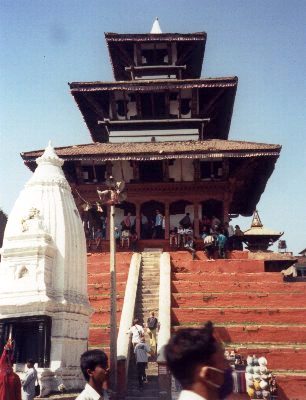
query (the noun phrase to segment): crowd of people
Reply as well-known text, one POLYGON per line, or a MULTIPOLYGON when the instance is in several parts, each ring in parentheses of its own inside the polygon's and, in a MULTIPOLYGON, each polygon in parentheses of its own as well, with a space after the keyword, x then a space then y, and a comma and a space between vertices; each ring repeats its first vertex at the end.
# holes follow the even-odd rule
MULTIPOLYGON (((242 357, 231 352, 225 351, 220 341, 215 337, 212 323, 208 321, 204 326, 197 328, 189 327, 179 329, 172 335, 164 349, 164 355, 168 370, 172 374, 181 390, 178 400, 224 400, 237 389, 238 377, 234 378, 234 370, 244 370, 245 374, 247 392, 251 398, 273 399, 277 397, 277 387, 275 378, 267 369, 267 359, 247 356, 247 366, 243 365, 242 357)), ((35 388, 37 380, 37 373, 32 359, 27 362, 27 371, 22 381, 13 370, 13 345, 10 339, 5 346, 0 361, 0 400, 33 400, 37 394, 35 388)), ((110 372, 108 365, 108 357, 104 351, 99 349, 93 349, 83 353, 80 358, 80 367, 86 382, 84 389, 76 398, 76 400, 109 400, 110 396, 107 389, 110 372)), ((148 380, 146 370, 150 355, 156 354, 156 331, 159 327, 158 321, 152 311, 143 327, 136 318, 126 334, 131 334, 138 381, 140 392, 148 380), (145 328, 150 335, 150 345, 145 342, 145 328)))
MULTIPOLYGON (((199 222, 200 234, 204 244, 204 249, 208 259, 212 260, 217 257, 220 258, 226 258, 227 251, 238 250, 243 250, 243 246, 242 241, 243 237, 243 233, 238 225, 234 227, 228 222, 223 222, 213 214, 211 218, 204 216, 199 222)), ((171 248, 189 250, 194 259, 196 253, 194 231, 194 224, 191 219, 189 212, 180 220, 177 227, 171 227, 169 234, 169 243, 171 248)), ((136 225, 135 218, 128 212, 119 225, 115 226, 114 235, 118 248, 127 249, 134 251, 138 251, 138 242, 139 238, 136 231, 136 225)), ((157 208, 154 218, 149 218, 142 213, 140 228, 141 226, 140 239, 163 239, 165 236, 165 217, 157 208)), ((85 233, 87 240, 87 250, 98 249, 102 250, 102 242, 106 237, 106 231, 107 219, 102 214, 100 227, 89 228, 89 224, 85 224, 85 233)))

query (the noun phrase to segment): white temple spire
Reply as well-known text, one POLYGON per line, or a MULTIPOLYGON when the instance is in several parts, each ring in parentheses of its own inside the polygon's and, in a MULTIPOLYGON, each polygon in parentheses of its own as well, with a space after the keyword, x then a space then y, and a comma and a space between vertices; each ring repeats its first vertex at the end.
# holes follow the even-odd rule
POLYGON ((153 23, 150 33, 153 34, 160 34, 162 33, 159 23, 158 17, 157 16, 153 23))

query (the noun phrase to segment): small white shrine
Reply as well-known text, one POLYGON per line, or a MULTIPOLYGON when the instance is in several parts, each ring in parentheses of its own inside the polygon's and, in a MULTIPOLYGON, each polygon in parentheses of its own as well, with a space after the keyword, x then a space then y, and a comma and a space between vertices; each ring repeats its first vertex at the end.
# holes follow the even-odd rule
POLYGON ((63 161, 56 154, 50 142, 43 155, 36 160, 37 167, 34 173, 21 192, 9 216, 4 236, 0 269, 0 341, 2 346, 10 335, 15 343, 15 356, 17 368, 22 369, 27 359, 31 358, 38 363, 38 367, 42 396, 64 386, 68 390, 82 388, 84 383, 79 366, 79 357, 87 348, 89 318, 92 312, 88 299, 87 288, 86 244, 83 226, 68 183, 62 170, 63 161))

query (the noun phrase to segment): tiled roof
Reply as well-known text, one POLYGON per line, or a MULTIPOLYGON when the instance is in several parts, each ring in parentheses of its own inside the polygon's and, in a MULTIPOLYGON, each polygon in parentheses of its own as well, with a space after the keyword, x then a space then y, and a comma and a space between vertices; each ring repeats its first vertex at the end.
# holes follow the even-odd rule
POLYGON ((134 34, 132 33, 126 34, 122 34, 116 33, 109 32, 105 33, 105 39, 109 42, 114 41, 112 42, 130 41, 134 42, 135 41, 142 41, 140 42, 149 41, 167 41, 165 40, 173 41, 173 40, 177 41, 202 40, 206 40, 207 35, 205 32, 185 33, 162 33, 157 35, 149 33, 143 33, 139 34, 139 33, 134 34))
POLYGON ((141 90, 142 88, 148 90, 150 89, 155 90, 169 87, 174 88, 195 88, 228 87, 235 87, 238 83, 238 79, 235 75, 231 77, 219 77, 195 79, 174 80, 164 79, 145 80, 129 81, 117 81, 113 82, 107 81, 79 82, 75 82, 69 83, 70 88, 72 91, 79 90, 85 91, 106 90, 141 90))
MULTIPOLYGON (((280 145, 250 142, 210 139, 212 140, 198 141, 162 142, 153 142, 135 143, 131 142, 121 143, 95 143, 56 148, 57 155, 65 159, 77 159, 96 158, 103 160, 116 160, 131 159, 135 160, 177 158, 191 158, 214 157, 243 157, 266 156, 278 156, 281 149, 280 145)), ((25 152, 21 154, 22 158, 26 161, 31 161, 42 154, 43 150, 25 152)))

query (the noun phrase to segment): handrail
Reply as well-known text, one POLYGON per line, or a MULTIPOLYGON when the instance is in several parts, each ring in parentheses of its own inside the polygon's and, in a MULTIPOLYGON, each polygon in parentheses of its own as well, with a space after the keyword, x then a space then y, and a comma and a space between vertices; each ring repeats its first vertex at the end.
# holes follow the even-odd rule
POLYGON ((161 254, 160 259, 160 276, 159 299, 159 322, 160 326, 158 334, 157 357, 157 362, 165 362, 163 351, 164 347, 168 342, 170 338, 171 334, 171 269, 170 254, 166 252, 161 254))
POLYGON ((122 397, 121 394, 125 393, 127 385, 127 380, 129 360, 130 342, 131 339, 129 334, 127 334, 128 329, 132 326, 133 322, 139 276, 141 261, 141 253, 134 253, 131 260, 128 277, 126 285, 124 300, 120 321, 117 340, 117 355, 118 377, 118 398, 122 397))
POLYGON ((130 340, 130 336, 126 334, 129 328, 133 325, 134 313, 136 298, 138 281, 141 262, 141 253, 134 253, 131 260, 130 265, 128 277, 126 285, 124 300, 120 321, 118 333, 117 344, 117 355, 118 359, 123 357, 127 358, 129 346, 130 340))

